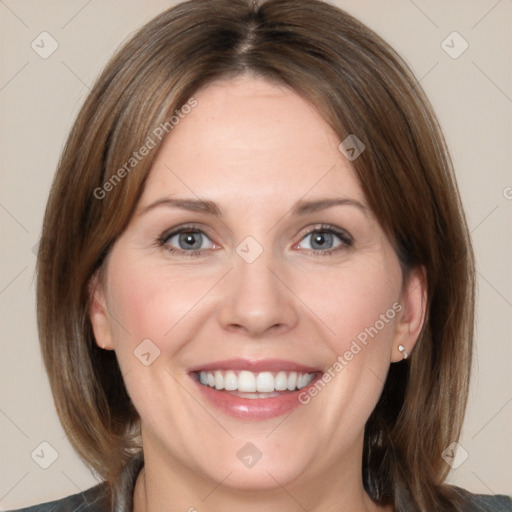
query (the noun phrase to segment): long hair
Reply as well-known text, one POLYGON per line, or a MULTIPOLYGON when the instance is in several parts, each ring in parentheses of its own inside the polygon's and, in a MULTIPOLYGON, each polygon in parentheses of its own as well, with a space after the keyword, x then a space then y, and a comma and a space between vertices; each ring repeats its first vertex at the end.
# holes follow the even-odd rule
POLYGON ((444 484, 449 468, 441 456, 444 449, 459 437, 467 399, 472 350, 474 303, 474 261, 469 235, 447 147, 431 106, 408 66, 384 40, 346 12, 319 0, 270 0, 257 5, 245 0, 189 0, 158 15, 130 39, 109 62, 86 99, 63 150, 47 204, 37 266, 37 311, 41 348, 57 410, 70 441, 85 463, 106 480, 114 503, 119 493, 118 478, 123 467, 140 449, 140 418, 128 396, 114 352, 104 351, 96 346, 89 318, 90 295, 88 285, 113 243, 126 227, 137 204, 161 140, 155 140, 156 147, 128 173, 125 166, 138 148, 203 86, 216 79, 251 73, 288 86, 312 104, 342 140, 353 133, 367 148, 352 164, 371 208, 394 247, 404 272, 420 264, 426 268, 428 297, 426 322, 411 358, 391 366, 383 393, 365 428, 362 477, 367 492, 376 502, 416 510, 460 510, 455 494, 444 484))

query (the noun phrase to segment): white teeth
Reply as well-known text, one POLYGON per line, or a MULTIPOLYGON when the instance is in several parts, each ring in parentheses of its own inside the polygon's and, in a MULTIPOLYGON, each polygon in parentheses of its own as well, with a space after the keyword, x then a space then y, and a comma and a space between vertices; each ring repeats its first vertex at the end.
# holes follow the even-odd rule
POLYGON ((199 380, 201 384, 220 390, 224 389, 227 391, 237 391, 241 393, 273 393, 277 391, 294 391, 297 389, 301 389, 306 386, 314 379, 314 373, 301 373, 280 371, 276 373, 266 371, 258 373, 254 373, 246 370, 239 371, 227 370, 216 370, 211 372, 199 371, 199 380))
POLYGON ((222 373, 223 372, 217 371, 215 373, 215 388, 218 390, 220 390, 224 388, 224 377, 222 373))
POLYGON ((295 390, 297 383, 297 373, 292 371, 288 377, 287 389, 291 391, 295 390))
POLYGON ((242 392, 256 392, 256 379, 255 375, 251 372, 247 371, 241 371, 238 377, 238 390, 242 392))
POLYGON ((281 370, 276 376, 274 382, 275 390, 278 391, 283 391, 287 389, 288 385, 288 378, 285 372, 281 370))
POLYGON ((232 371, 227 371, 224 376, 224 386, 227 391, 231 391, 239 389, 238 388, 238 379, 236 374, 232 371))
POLYGON ((306 374, 298 376, 297 383, 297 387, 300 389, 307 385, 307 380, 308 376, 309 375, 306 374))
POLYGON ((256 381, 256 390, 259 392, 272 392, 275 390, 274 385, 274 378, 270 372, 263 372, 258 374, 256 381))

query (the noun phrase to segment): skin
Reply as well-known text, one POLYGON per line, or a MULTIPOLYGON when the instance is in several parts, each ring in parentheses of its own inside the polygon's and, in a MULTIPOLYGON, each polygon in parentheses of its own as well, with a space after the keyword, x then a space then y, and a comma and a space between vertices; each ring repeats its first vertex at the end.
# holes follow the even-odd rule
POLYGON ((403 359, 397 345, 403 344, 410 353, 422 327, 425 308, 424 271, 415 268, 404 282, 397 256, 369 207, 349 161, 337 150, 340 140, 312 106, 294 92, 257 76, 245 75, 215 82, 195 93, 199 105, 171 131, 158 154, 134 216, 107 256, 104 280, 94 276, 90 316, 98 345, 115 351, 130 395, 141 417, 145 465, 136 482, 134 511, 188 510, 191 506, 200 511, 340 511, 393 510, 376 506, 364 492, 360 475, 364 426, 379 397, 390 363, 403 359), (371 326, 397 301, 404 306, 316 397, 287 416, 260 421, 243 421, 223 414, 204 399, 187 372, 191 366, 231 358, 290 360, 327 370, 365 328, 371 326), (190 257, 176 235, 165 243, 179 251, 172 253, 156 242, 163 232, 188 223, 196 223, 196 240, 202 241, 202 249, 190 257), (164 197, 214 200, 223 216, 161 206, 142 213, 147 206, 164 197), (362 207, 346 204, 303 215, 292 215, 293 205, 299 200, 344 197, 360 203, 362 207), (319 249, 307 231, 324 223, 347 231, 354 242, 349 246, 335 236, 319 249), (132 352, 147 337, 159 348, 161 354, 150 366, 144 366, 132 352), (254 238, 264 250, 254 262, 248 264, 235 250, 248 235, 254 238), (236 454, 248 441, 256 445, 263 457, 252 469, 243 466, 236 454))

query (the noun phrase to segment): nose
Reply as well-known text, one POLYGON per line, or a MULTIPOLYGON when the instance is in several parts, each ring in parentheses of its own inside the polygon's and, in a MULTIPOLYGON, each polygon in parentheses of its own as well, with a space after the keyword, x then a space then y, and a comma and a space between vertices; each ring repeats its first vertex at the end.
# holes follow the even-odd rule
POLYGON ((280 269, 272 258, 271 251, 264 251, 252 264, 245 261, 234 252, 233 259, 233 269, 226 277, 222 291, 223 295, 218 314, 219 321, 224 329, 233 332, 240 332, 248 336, 257 338, 270 335, 281 334, 294 328, 298 321, 299 317, 296 305, 296 298, 288 286, 287 280, 282 268, 280 269))

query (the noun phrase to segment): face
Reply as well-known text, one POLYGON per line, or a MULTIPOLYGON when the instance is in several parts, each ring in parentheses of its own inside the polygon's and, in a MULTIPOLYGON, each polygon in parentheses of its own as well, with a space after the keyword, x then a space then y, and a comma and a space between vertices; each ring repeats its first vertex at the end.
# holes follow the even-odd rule
POLYGON ((145 454, 166 467, 217 482, 229 475, 223 485, 239 488, 259 489, 317 480, 320 486, 327 471, 359 479, 364 425, 379 398, 390 363, 400 360, 399 343, 411 350, 422 323, 424 290, 419 272, 413 271, 405 283, 397 256, 370 209, 350 163, 338 149, 340 140, 310 104, 292 91, 251 75, 212 83, 194 95, 198 105, 175 126, 159 151, 132 221, 114 245, 107 259, 104 280, 95 282, 91 319, 98 344, 116 352, 129 394, 140 415, 145 454))

